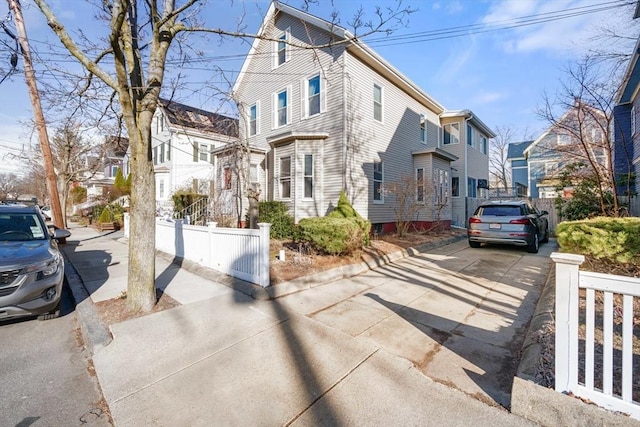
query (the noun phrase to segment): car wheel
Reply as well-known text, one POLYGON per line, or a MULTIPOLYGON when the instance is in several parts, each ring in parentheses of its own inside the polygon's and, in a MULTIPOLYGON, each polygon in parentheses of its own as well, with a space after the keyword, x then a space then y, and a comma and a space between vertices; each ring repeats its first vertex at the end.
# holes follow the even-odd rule
POLYGON ((549 241, 549 229, 547 228, 545 232, 545 235, 544 238, 539 242, 544 243, 548 243, 549 241))
POLYGON ((59 317, 60 313, 60 306, 58 305, 55 309, 47 313, 42 314, 37 317, 40 321, 48 320, 53 319, 59 317))
POLYGON ((469 240, 469 246, 472 248, 480 248, 481 244, 480 242, 473 241, 469 240))
POLYGON ((530 253, 538 253, 539 247, 539 240, 537 232, 534 236, 534 240, 533 240, 532 244, 527 247, 527 251, 530 253))

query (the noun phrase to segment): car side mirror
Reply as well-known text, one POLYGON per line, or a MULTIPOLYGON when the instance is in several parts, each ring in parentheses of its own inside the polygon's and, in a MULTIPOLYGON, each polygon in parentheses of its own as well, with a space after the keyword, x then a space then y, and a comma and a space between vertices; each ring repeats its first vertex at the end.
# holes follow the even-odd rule
POLYGON ((70 237, 71 233, 68 231, 69 230, 56 228, 54 231, 52 238, 56 240, 66 239, 66 238, 70 237))

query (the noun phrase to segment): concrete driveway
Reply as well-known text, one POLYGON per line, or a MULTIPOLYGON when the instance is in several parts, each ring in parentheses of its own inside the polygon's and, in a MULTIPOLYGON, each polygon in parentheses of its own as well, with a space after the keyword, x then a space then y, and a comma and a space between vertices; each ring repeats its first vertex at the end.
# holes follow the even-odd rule
POLYGON ((520 347, 551 265, 549 254, 556 249, 555 241, 541 246, 539 254, 528 254, 525 249, 505 246, 484 246, 479 249, 471 249, 465 240, 349 278, 336 281, 278 299, 279 303, 324 324, 362 340, 366 340, 387 351, 410 361, 424 374, 436 381, 455 388, 486 403, 509 408, 512 381, 517 369, 520 347))

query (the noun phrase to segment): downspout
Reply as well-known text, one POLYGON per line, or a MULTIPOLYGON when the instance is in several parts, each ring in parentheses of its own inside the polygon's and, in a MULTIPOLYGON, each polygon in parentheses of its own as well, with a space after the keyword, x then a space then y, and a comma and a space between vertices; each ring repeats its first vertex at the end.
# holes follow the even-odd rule
POLYGON ((342 106, 342 117, 343 121, 342 136, 343 141, 342 152, 343 157, 342 172, 342 187, 345 191, 348 200, 353 201, 350 197, 350 189, 347 188, 347 146, 349 138, 347 128, 347 122, 348 122, 346 113, 348 110, 347 105, 348 101, 347 84, 348 80, 347 75, 347 49, 344 47, 343 54, 342 90, 342 97, 343 101, 342 106))

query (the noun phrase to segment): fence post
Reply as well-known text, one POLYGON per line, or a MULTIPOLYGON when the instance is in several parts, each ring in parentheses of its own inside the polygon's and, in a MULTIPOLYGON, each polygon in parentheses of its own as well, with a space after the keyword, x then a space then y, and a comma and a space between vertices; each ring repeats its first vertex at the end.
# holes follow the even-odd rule
POLYGON ((555 359, 555 390, 559 392, 572 391, 577 382, 578 368, 578 335, 579 267, 584 261, 584 256, 572 254, 554 252, 550 255, 556 266, 556 281, 555 285, 556 291, 556 308, 555 359))
POLYGON ((213 232, 217 227, 217 222, 207 222, 208 232, 208 250, 207 267, 213 268, 214 264, 214 259, 216 254, 214 254, 215 249, 213 249, 217 247, 213 241, 215 237, 213 232))
POLYGON ((269 270, 270 264, 270 258, 269 254, 270 246, 270 233, 271 223, 258 223, 260 235, 259 266, 259 285, 263 287, 269 286, 270 282, 270 274, 269 270))

